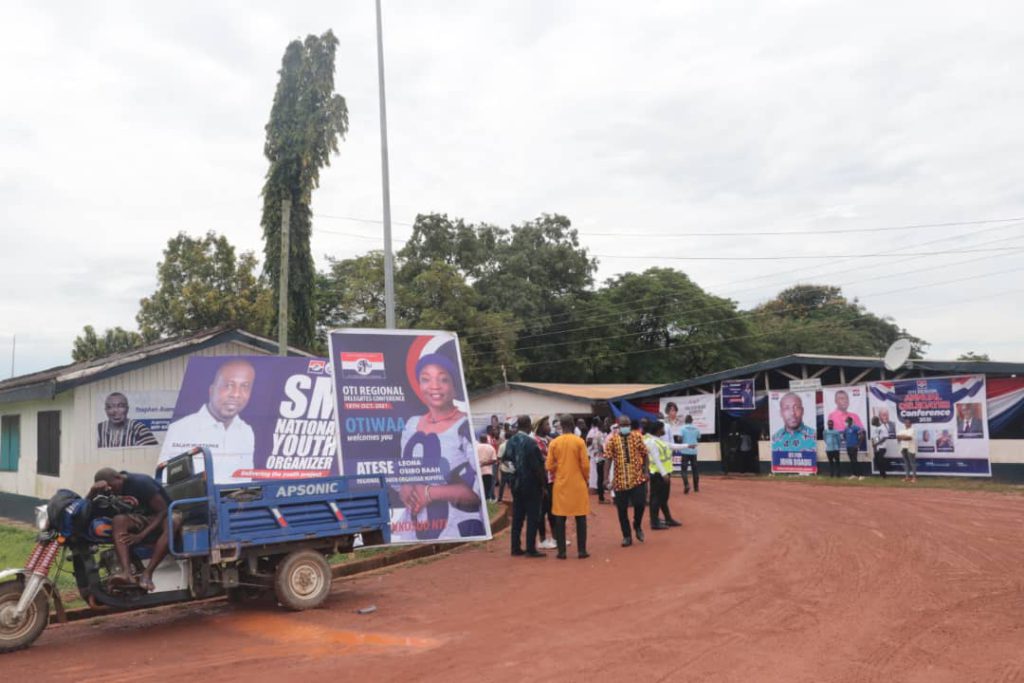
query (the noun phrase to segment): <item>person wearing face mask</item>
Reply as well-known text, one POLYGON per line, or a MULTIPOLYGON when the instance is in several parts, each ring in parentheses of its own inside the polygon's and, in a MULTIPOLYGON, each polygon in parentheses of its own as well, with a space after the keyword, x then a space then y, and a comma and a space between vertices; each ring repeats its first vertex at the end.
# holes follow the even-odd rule
POLYGON ((623 538, 622 547, 632 546, 631 526, 628 513, 630 507, 633 508, 632 530, 640 542, 644 541, 642 525, 647 496, 648 464, 648 452, 640 432, 631 428, 630 418, 622 414, 619 418, 617 433, 613 432, 605 442, 605 458, 612 462, 612 474, 609 478, 609 486, 615 491, 615 502, 623 538))

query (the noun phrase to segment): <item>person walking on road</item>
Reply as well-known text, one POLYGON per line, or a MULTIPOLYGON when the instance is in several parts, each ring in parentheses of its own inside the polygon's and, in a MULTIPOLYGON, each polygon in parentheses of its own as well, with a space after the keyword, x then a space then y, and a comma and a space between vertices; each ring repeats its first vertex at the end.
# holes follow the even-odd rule
MULTIPOLYGON (((538 529, 539 535, 538 548, 543 549, 555 549, 557 545, 555 540, 554 517, 551 511, 551 490, 552 480, 545 471, 545 481, 543 492, 541 517, 538 529), (550 537, 546 532, 550 530, 550 537), (544 526, 546 521, 547 531, 544 526)), ((544 416, 534 422, 532 435, 538 446, 542 457, 542 461, 546 461, 548 446, 552 439, 552 427, 549 417, 544 416)))
POLYGON ((587 516, 589 512, 589 474, 590 466, 586 443, 582 438, 574 434, 572 415, 565 415, 560 418, 563 433, 549 444, 545 467, 554 479, 552 486, 552 511, 555 523, 554 533, 557 546, 557 559, 566 559, 566 528, 567 516, 575 517, 578 557, 584 559, 589 556, 587 549, 587 516))
POLYGON ((476 452, 478 460, 478 465, 482 474, 482 481, 486 500, 493 500, 493 482, 492 467, 497 461, 497 455, 496 450, 491 443, 491 429, 489 425, 485 434, 480 437, 479 441, 476 445, 476 452))
POLYGON ((601 419, 595 416, 592 421, 592 425, 586 436, 588 450, 592 463, 596 470, 596 485, 599 503, 605 503, 604 487, 605 473, 604 445, 605 439, 605 434, 601 427, 601 419))
POLYGON ((536 542, 541 510, 543 491, 546 481, 543 457, 535 439, 529 433, 531 426, 531 418, 525 414, 518 419, 518 432, 509 439, 506 446, 505 457, 511 459, 514 464, 514 472, 512 476, 513 510, 513 520, 511 534, 511 555, 537 558, 546 556, 536 550, 536 542), (526 523, 526 552, 522 550, 521 539, 524 519, 526 523))
POLYGON ((874 460, 875 466, 878 470, 880 475, 883 479, 887 477, 886 445, 890 434, 888 427, 876 416, 871 419, 872 431, 871 437, 874 453, 874 460))
POLYGON ((909 420, 905 420, 903 424, 904 428, 898 431, 896 437, 898 441, 903 459, 905 472, 904 481, 916 482, 916 474, 917 470, 916 461, 915 435, 913 425, 909 420))
POLYGON ((828 459, 830 472, 830 478, 838 478, 840 469, 840 445, 843 433, 834 427, 834 421, 830 419, 827 422, 827 426, 823 433, 826 454, 828 459))
POLYGON ((628 512, 630 507, 634 510, 632 528, 638 541, 643 542, 642 520, 646 505, 647 487, 648 452, 639 431, 632 430, 630 419, 622 414, 619 418, 617 433, 609 435, 605 447, 605 456, 612 464, 612 472, 609 483, 613 490, 621 529, 623 536, 622 547, 632 546, 632 534, 628 512))
POLYGON ((498 471, 499 473, 499 482, 496 502, 503 503, 503 498, 506 487, 511 490, 514 477, 514 463, 512 459, 505 457, 507 445, 512 436, 516 433, 517 427, 515 423, 506 426, 505 435, 497 451, 497 455, 499 463, 498 471))
POLYGON ((665 428, 664 423, 657 421, 649 425, 649 431, 643 441, 648 450, 650 482, 650 529, 655 530, 661 530, 682 525, 673 518, 668 505, 671 485, 672 461, 672 448, 663 440, 665 428), (662 521, 659 516, 665 517, 662 521))
POLYGON ((695 493, 699 492, 699 473, 697 456, 700 437, 700 430, 692 424, 693 420, 691 415, 686 415, 681 431, 683 446, 682 452, 681 472, 684 484, 684 494, 690 494, 690 485, 687 475, 687 466, 691 467, 693 480, 693 489, 695 493))
POLYGON ((851 474, 848 479, 863 479, 859 472, 859 468, 858 457, 863 430, 855 424, 851 417, 846 417, 846 425, 843 431, 843 438, 847 453, 851 466, 851 474))

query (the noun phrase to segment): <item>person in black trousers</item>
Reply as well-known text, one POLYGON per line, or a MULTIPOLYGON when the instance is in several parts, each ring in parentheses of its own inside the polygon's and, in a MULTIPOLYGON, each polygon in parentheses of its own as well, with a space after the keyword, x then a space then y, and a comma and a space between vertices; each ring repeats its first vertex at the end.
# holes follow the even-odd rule
POLYGON ((513 504, 513 518, 511 534, 511 552, 512 556, 545 557, 544 553, 538 552, 536 546, 546 474, 543 457, 535 440, 528 434, 532 424, 529 416, 521 416, 518 421, 519 431, 510 438, 506 446, 506 455, 516 464, 512 482, 513 504), (524 519, 526 523, 526 550, 524 554, 521 543, 524 519))
POLYGON ((634 532, 638 541, 643 542, 642 522, 647 502, 648 454, 642 435, 638 430, 633 430, 628 416, 621 415, 617 432, 610 435, 605 444, 605 456, 612 463, 612 473, 609 483, 615 492, 615 502, 623 536, 622 547, 632 546, 632 537, 634 532), (628 510, 631 506, 634 512, 631 532, 628 510))
POLYGON ((872 429, 872 443, 874 450, 874 463, 882 478, 887 478, 887 464, 886 455, 889 432, 887 425, 881 422, 878 416, 874 416, 871 421, 872 429))
POLYGON ((849 478, 860 478, 858 462, 858 456, 862 434, 861 428, 856 425, 851 417, 847 417, 845 429, 843 431, 843 438, 850 463, 852 473, 849 478))

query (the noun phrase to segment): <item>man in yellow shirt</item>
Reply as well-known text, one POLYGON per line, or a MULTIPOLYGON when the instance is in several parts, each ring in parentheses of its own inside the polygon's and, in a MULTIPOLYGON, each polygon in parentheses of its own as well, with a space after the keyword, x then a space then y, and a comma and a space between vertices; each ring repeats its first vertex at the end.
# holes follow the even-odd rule
POLYGON ((586 549, 587 537, 587 516, 589 512, 589 459, 586 444, 582 438, 574 434, 574 421, 571 415, 564 415, 559 418, 563 432, 549 444, 545 467, 553 476, 552 499, 552 513, 554 517, 558 559, 566 559, 566 523, 568 515, 575 517, 576 523, 578 558, 583 559, 590 556, 586 549))

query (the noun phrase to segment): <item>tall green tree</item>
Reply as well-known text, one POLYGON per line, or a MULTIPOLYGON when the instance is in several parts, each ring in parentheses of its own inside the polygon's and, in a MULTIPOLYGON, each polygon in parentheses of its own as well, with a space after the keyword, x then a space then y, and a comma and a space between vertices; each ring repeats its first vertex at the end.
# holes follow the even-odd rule
POLYGON ((136 320, 146 340, 189 333, 222 325, 235 325, 257 334, 268 334, 272 331, 274 313, 273 294, 266 280, 258 275, 255 255, 251 252, 238 253, 225 237, 211 232, 198 239, 181 232, 168 241, 163 260, 158 264, 157 273, 158 287, 152 295, 141 300, 136 320))
POLYGON ((787 288, 771 300, 751 310, 747 315, 754 336, 755 361, 799 353, 809 353, 839 355, 881 356, 896 339, 903 337, 910 340, 912 349, 911 357, 920 358, 929 343, 911 334, 890 318, 878 316, 870 312, 856 300, 846 299, 839 287, 809 284, 787 288))
POLYGON ((113 354, 132 350, 145 344, 145 339, 137 332, 125 330, 120 327, 108 328, 102 335, 98 335, 93 326, 87 324, 83 329, 83 333, 73 341, 72 357, 74 361, 79 362, 105 357, 113 354))
POLYGON ((683 272, 669 268, 651 268, 641 273, 628 273, 609 279, 588 307, 586 327, 565 335, 580 342, 576 356, 585 362, 587 381, 662 383, 730 368, 745 362, 751 350, 745 338, 750 332, 734 301, 705 292, 683 272))
POLYGON ((261 224, 264 237, 264 268, 273 289, 277 292, 280 276, 280 232, 283 200, 291 200, 288 293, 290 322, 277 324, 289 324, 289 340, 299 346, 313 347, 316 337, 315 269, 310 247, 312 216, 311 203, 312 193, 319 185, 320 170, 329 164, 348 128, 348 112, 345 99, 335 92, 334 79, 337 39, 329 29, 321 36, 308 35, 304 41, 293 41, 286 47, 266 133, 264 153, 270 163, 262 193, 263 207, 261 224))
MULTIPOLYGON (((341 327, 385 327, 385 304, 383 287, 384 267, 383 251, 371 251, 366 254, 349 259, 338 260, 329 258, 327 270, 316 273, 316 292, 318 337, 314 349, 319 352, 327 352, 327 331, 341 327)), ((398 283, 396 299, 402 300, 402 283, 398 283)))

